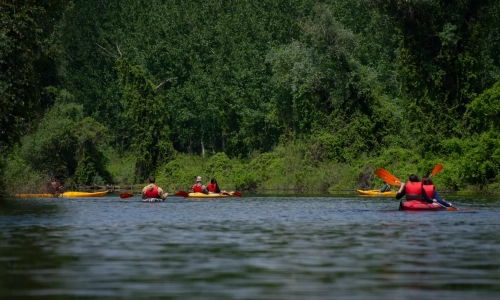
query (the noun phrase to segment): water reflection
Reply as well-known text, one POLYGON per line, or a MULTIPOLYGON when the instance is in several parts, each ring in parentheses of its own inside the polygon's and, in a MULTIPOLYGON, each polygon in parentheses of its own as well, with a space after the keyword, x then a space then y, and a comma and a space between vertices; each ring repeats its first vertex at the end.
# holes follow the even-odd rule
POLYGON ((347 197, 251 197, 211 200, 191 200, 175 197, 164 203, 142 203, 133 198, 124 201, 115 196, 96 199, 0 199, 0 297, 39 295, 54 297, 170 297, 174 299, 401 299, 443 298, 464 299, 496 299, 500 294, 500 259, 495 255, 500 249, 498 202, 463 198, 452 200, 457 206, 478 208, 470 211, 454 212, 408 213, 397 211, 398 204, 394 199, 347 197))

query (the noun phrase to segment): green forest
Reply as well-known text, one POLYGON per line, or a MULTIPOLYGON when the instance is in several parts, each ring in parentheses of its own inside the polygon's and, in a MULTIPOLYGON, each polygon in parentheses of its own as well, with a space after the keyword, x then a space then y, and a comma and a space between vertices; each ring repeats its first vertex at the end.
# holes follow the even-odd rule
POLYGON ((438 189, 456 192, 494 192, 500 189, 500 0, 327 0, 323 1, 299 0, 119 0, 1 0, 0 8, 0 194, 41 191, 48 181, 59 180, 71 189, 91 185, 144 185, 150 175, 156 175, 157 184, 169 191, 189 188, 196 176, 216 177, 222 189, 249 191, 282 190, 325 193, 379 187, 383 184, 374 171, 383 167, 405 181, 410 174, 428 175, 436 164, 443 163, 444 169, 434 179, 438 189))

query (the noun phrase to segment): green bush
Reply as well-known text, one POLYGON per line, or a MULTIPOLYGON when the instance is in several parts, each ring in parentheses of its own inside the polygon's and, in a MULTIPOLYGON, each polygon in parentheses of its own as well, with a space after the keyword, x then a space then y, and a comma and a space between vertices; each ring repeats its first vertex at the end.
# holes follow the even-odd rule
POLYGON ((15 148, 13 152, 5 159, 5 167, 2 176, 3 180, 2 181, 5 186, 5 193, 2 194, 11 195, 22 193, 44 193, 46 184, 54 180, 54 177, 38 171, 33 171, 30 167, 20 156, 16 154, 18 148, 15 148))

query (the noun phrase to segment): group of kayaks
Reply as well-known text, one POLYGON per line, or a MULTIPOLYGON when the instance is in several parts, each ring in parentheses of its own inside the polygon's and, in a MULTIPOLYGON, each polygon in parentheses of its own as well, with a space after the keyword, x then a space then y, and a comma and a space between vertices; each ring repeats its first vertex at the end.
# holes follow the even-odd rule
MULTIPOLYGON (((37 194, 16 194, 15 197, 24 198, 51 198, 55 197, 70 198, 79 198, 102 197, 108 193, 108 191, 90 192, 69 191, 58 194, 51 194, 47 193, 37 194)), ((438 203, 428 203, 417 200, 411 200, 409 201, 400 201, 399 210, 413 211, 454 210, 458 209, 454 207, 445 207, 438 203)), ((242 197, 241 193, 236 191, 216 193, 207 193, 209 194, 193 192, 179 191, 174 195, 186 198, 217 198, 238 197, 242 197)), ((359 195, 368 196, 372 196, 395 197, 397 193, 396 191, 390 191, 382 192, 379 190, 357 190, 359 195)), ((143 202, 160 202, 165 201, 162 199, 151 198, 147 199, 142 199, 143 202)), ((123 199, 133 197, 136 195, 129 193, 121 193, 119 197, 123 199)), ((387 174, 382 178, 387 180, 387 174)), ((386 170, 382 170, 392 176, 386 170)))
MULTIPOLYGON (((194 192, 190 193, 184 191, 180 191, 175 194, 175 196, 180 196, 186 198, 215 198, 238 197, 242 197, 242 193, 235 191, 229 192, 213 193, 211 192, 207 194, 203 193, 194 192)), ((143 202, 160 202, 164 201, 164 199, 156 198, 145 198, 147 199, 142 199, 143 202)), ((125 192, 120 194, 120 198, 124 199, 133 197, 136 195, 129 193, 125 192)))
MULTIPOLYGON (((54 198, 58 197, 67 198, 79 198, 98 197, 102 197, 106 195, 109 191, 90 192, 69 191, 58 194, 42 193, 33 193, 15 194, 15 197, 22 198, 54 198)), ((203 193, 189 193, 184 191, 180 191, 174 195, 189 198, 214 198, 237 197, 242 197, 242 193, 235 191, 230 192, 214 193, 205 194, 203 193)), ((120 198, 129 198, 134 196, 134 194, 127 193, 120 194, 120 198)))
MULTIPOLYGON (((445 207, 440 204, 436 203, 427 203, 422 201, 416 200, 410 200, 408 201, 400 201, 399 210, 414 211, 431 211, 454 210, 458 209, 454 207, 445 207)), ((381 190, 357 190, 359 195, 368 196, 396 197, 397 192, 395 191, 379 192, 381 190)))
MULTIPOLYGON (((408 211, 433 211, 454 210, 458 210, 458 208, 450 206, 445 206, 437 202, 429 203, 425 201, 421 200, 401 200, 399 206, 399 210, 408 211)), ((379 168, 376 172, 377 176, 384 180, 384 182, 398 187, 402 185, 402 183, 399 179, 383 168, 379 168)), ((381 192, 381 190, 357 190, 359 195, 368 196, 380 196, 395 197, 398 193, 395 191, 391 191, 381 192)), ((443 168, 443 164, 437 164, 429 176, 429 177, 433 176, 439 173, 443 168)))

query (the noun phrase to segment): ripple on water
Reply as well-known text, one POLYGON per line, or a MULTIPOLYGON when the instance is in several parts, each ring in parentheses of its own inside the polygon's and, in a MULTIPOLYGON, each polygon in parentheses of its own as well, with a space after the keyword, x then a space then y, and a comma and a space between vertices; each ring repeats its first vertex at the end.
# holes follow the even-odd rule
POLYGON ((16 295, 118 297, 156 296, 196 299, 330 299, 334 297, 344 299, 471 299, 497 299, 500 294, 500 237, 499 204, 497 200, 479 206, 477 198, 453 200, 456 205, 479 208, 473 211, 456 213, 451 212, 411 213, 397 211, 398 202, 388 198, 332 197, 249 197, 244 198, 191 200, 175 197, 163 203, 142 203, 133 198, 123 201, 116 197, 89 199, 0 199, 0 296, 7 297, 16 295))

